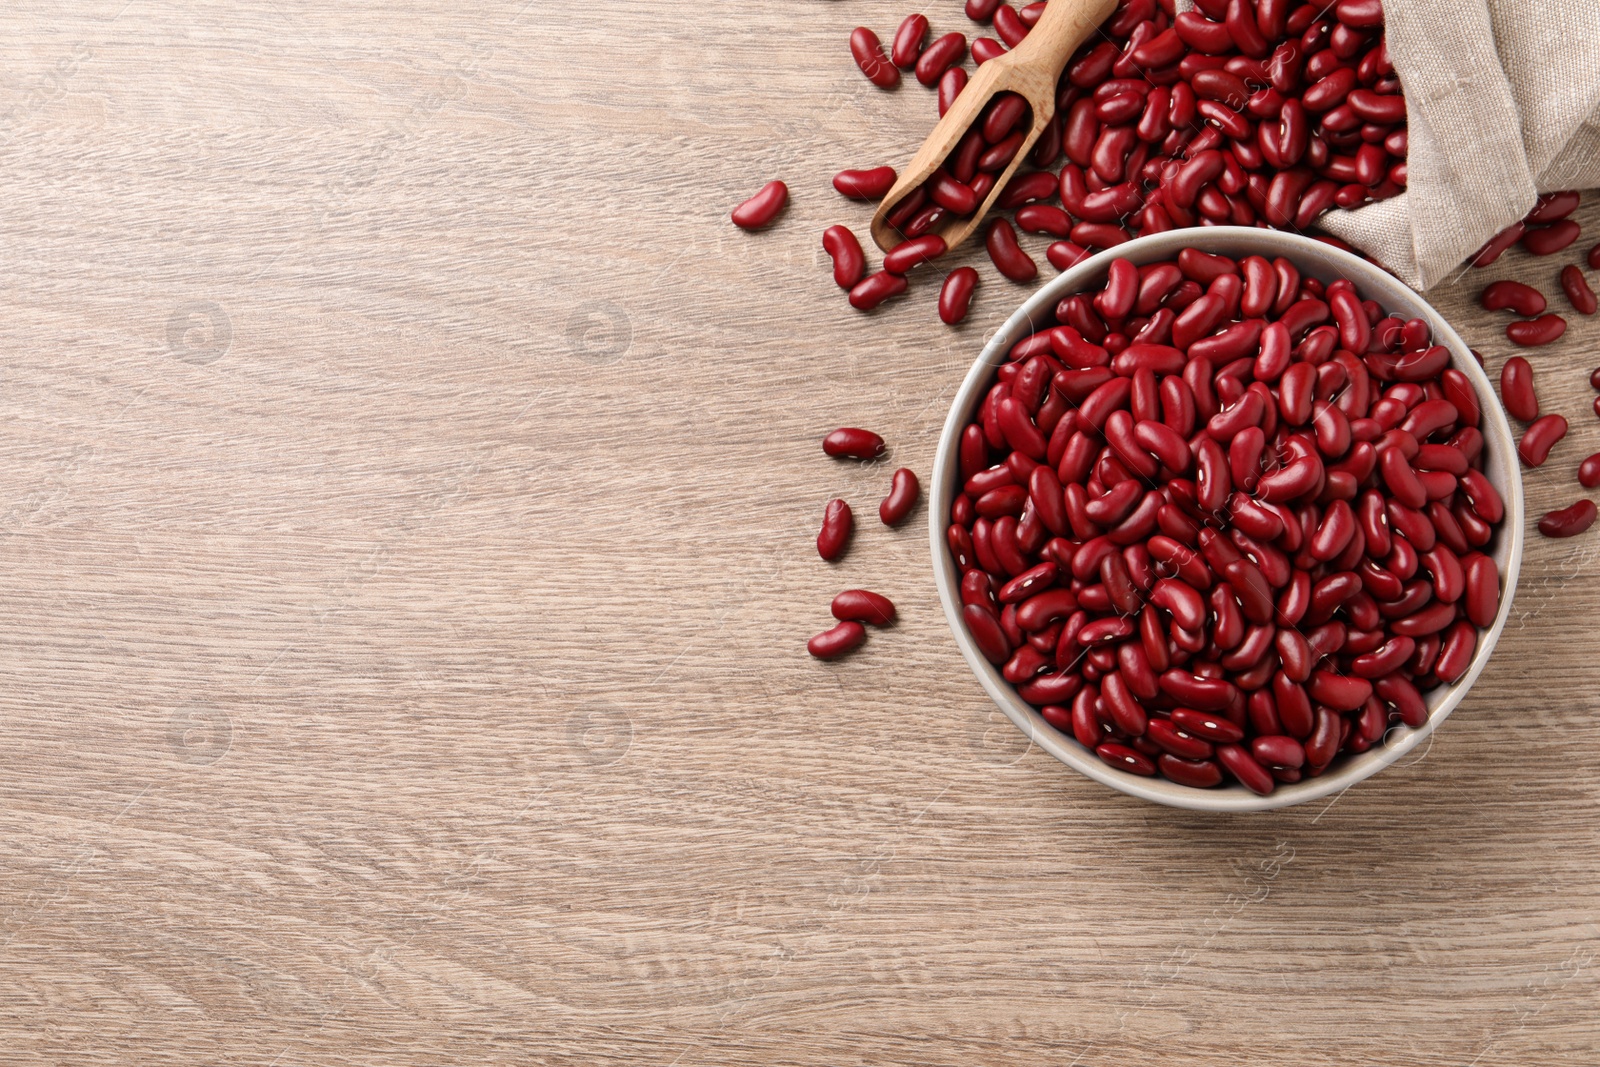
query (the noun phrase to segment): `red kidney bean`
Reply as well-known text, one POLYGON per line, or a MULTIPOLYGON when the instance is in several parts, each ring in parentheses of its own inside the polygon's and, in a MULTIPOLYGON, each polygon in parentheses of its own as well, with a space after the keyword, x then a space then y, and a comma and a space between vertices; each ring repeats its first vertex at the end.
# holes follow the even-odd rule
POLYGON ((1586 488, 1593 488, 1600 487, 1600 452, 1585 459, 1578 468, 1580 484, 1586 488))
POLYGON ((1064 237, 1070 233, 1072 226, 1071 216, 1061 209, 1052 205, 1038 204, 1029 204, 1016 212, 1016 225, 1026 232, 1045 233, 1064 237))
POLYGON ((939 79, 937 89, 938 110, 941 117, 947 112, 968 82, 968 76, 965 70, 959 67, 950 67, 939 79))
POLYGON ((1244 739, 1244 731, 1237 725, 1219 714, 1179 707, 1170 712, 1171 722, 1187 734, 1213 742, 1226 743, 1235 743, 1244 739))
POLYGON ((1011 643, 1002 626, 999 617, 993 610, 980 605, 969 604, 963 607, 962 615, 968 631, 982 655, 992 663, 998 665, 1008 662, 1011 655, 1011 643))
POLYGON ((865 268, 864 254, 855 235, 846 226, 834 225, 823 232, 822 245, 832 259, 834 265, 833 274, 836 284, 847 290, 852 289, 860 280, 865 268))
POLYGON ((1442 683, 1453 684, 1464 675, 1469 666, 1477 644, 1477 627, 1465 620, 1461 620, 1451 626, 1446 633, 1439 655, 1434 665, 1434 673, 1442 683))
POLYGON ((766 184, 761 190, 738 206, 732 213, 732 220, 737 226, 749 230, 759 229, 772 222, 787 203, 788 191, 784 182, 775 180, 766 184))
POLYGON ((1579 224, 1573 220, 1565 219, 1546 226, 1530 228, 1523 233, 1520 243, 1531 253, 1538 256, 1551 255, 1571 245, 1577 238, 1581 231, 1579 224))
POLYGON ((1538 525, 1541 533, 1548 537, 1559 538, 1575 536, 1587 530, 1595 521, 1597 514, 1596 503, 1587 499, 1581 499, 1566 508, 1549 512, 1541 518, 1538 525))
POLYGON ((947 70, 960 64, 967 52, 967 42, 965 36, 959 33, 949 33, 938 38, 925 47, 915 65, 916 78, 922 85, 930 87, 936 85, 947 70))
POLYGON ((1220 784, 1223 779, 1221 768, 1212 760, 1190 760, 1168 753, 1164 753, 1157 758, 1157 765, 1162 775, 1178 784, 1198 788, 1209 788, 1220 784))
MULTIPOLYGON (((1214 753, 1214 746, 1209 742, 1185 733, 1169 721, 1161 719, 1148 720, 1146 735, 1155 743, 1167 752, 1187 760, 1202 760, 1210 758, 1214 753)), ((1137 648, 1137 646, 1122 646, 1126 648, 1137 648)))
POLYGON ((816 635, 808 641, 807 648, 811 655, 817 658, 827 660, 840 657, 857 648, 864 642, 866 635, 864 627, 857 621, 842 621, 832 628, 816 635))
POLYGON ((1373 684, 1377 697, 1394 707, 1404 724, 1411 727, 1421 726, 1426 720, 1428 713, 1426 703, 1415 686, 1401 675, 1397 673, 1378 680, 1373 684))
POLYGON ((1114 768, 1147 777, 1156 775, 1156 765, 1150 758, 1132 748, 1115 742, 1107 741, 1098 745, 1094 751, 1101 760, 1114 768))
POLYGON ((1277 716, 1284 731, 1290 736, 1301 738, 1308 736, 1314 727, 1314 710, 1303 686, 1292 681, 1282 670, 1274 673, 1272 681, 1272 694, 1277 716))
POLYGON ((1030 202, 1045 200, 1055 195, 1059 185, 1055 176, 1046 171, 1038 171, 1016 177, 1010 182, 997 201, 997 206, 1003 209, 1014 209, 1030 202))
POLYGON ((1504 251, 1521 239, 1525 231, 1525 224, 1520 221, 1502 231, 1487 242, 1468 260, 1471 265, 1478 268, 1487 267, 1500 258, 1504 251))
POLYGON ((1537 467, 1544 463, 1554 445, 1566 435, 1569 423, 1562 415, 1550 414, 1536 419, 1527 429, 1518 445, 1518 454, 1524 466, 1537 467))
POLYGON ((1530 317, 1542 314, 1546 309, 1547 304, 1545 296, 1533 287, 1513 280, 1501 280, 1488 284, 1480 295, 1481 306, 1487 310, 1510 310, 1521 316, 1530 317))
POLYGON ((1525 347, 1533 347, 1551 343, 1563 335, 1567 324, 1561 316, 1554 314, 1547 314, 1535 319, 1515 322, 1508 325, 1506 329, 1507 336, 1512 342, 1525 347))
POLYGON ((890 491, 880 504, 879 511, 880 519, 886 526, 895 526, 904 520, 915 506, 920 494, 920 483, 915 473, 907 468, 900 468, 892 474, 890 491))
POLYGON ((896 274, 904 274, 922 264, 943 255, 947 248, 945 240, 937 235, 927 235, 902 242, 886 255, 883 260, 883 269, 896 274))
POLYGON ((1106 286, 1094 299, 1095 308, 1106 321, 1125 318, 1132 309, 1138 294, 1140 281, 1138 269, 1130 261, 1118 258, 1110 264, 1106 286))
POLYGON ((1070 241, 1058 241, 1049 245, 1046 251, 1047 260, 1057 269, 1064 271, 1088 258, 1091 253, 1070 241))
POLYGON ((1577 191, 1562 191, 1542 195, 1537 198, 1535 206, 1523 220, 1530 224, 1543 224, 1557 221, 1571 215, 1581 201, 1581 194, 1577 191))
POLYGON ((1198 12, 1186 12, 1176 15, 1173 30, 1184 43, 1200 52, 1218 56, 1233 50, 1233 41, 1225 25, 1219 22, 1214 22, 1198 12))
POLYGON ((1200 711, 1221 711, 1228 707, 1237 690, 1232 684, 1222 679, 1206 678, 1177 669, 1170 669, 1159 676, 1162 690, 1185 706, 1200 711))
POLYGON ((1305 761, 1305 751, 1301 744, 1292 738, 1280 735, 1256 737, 1251 743, 1251 754, 1258 763, 1270 767, 1299 768, 1305 761))
POLYGON ((1217 758, 1224 768, 1249 790, 1262 795, 1270 794, 1275 787, 1275 781, 1269 772, 1257 762, 1248 750, 1237 744, 1224 744, 1217 747, 1217 758))
POLYGON ((907 283, 904 276, 885 271, 880 271, 868 276, 851 289, 849 299, 850 304, 859 310, 872 310, 889 298, 902 294, 907 290, 907 283))
POLYGON ((1131 690, 1120 672, 1113 671, 1105 675, 1101 683, 1102 700, 1116 729, 1131 737, 1140 737, 1147 731, 1148 715, 1131 690))
POLYGON ((986 108, 979 128, 985 141, 990 144, 997 144, 1007 137, 1023 119, 1029 110, 1026 99, 1014 93, 1003 93, 996 96, 986 108))
POLYGON ((1006 4, 1001 4, 996 10, 993 17, 993 24, 996 31, 1009 48, 1014 48, 1025 38, 1029 30, 1029 26, 1025 24, 1015 10, 1006 4))
POLYGON ((994 591, 993 579, 984 571, 975 569, 963 572, 961 584, 961 597, 963 605, 975 604, 999 611, 994 591))
POLYGON ((1352 110, 1363 120, 1388 126, 1400 121, 1406 117, 1405 98, 1400 95, 1381 95, 1366 89, 1355 89, 1350 92, 1347 101, 1352 110))
POLYGON ((939 300, 939 314, 942 321, 951 326, 960 322, 967 316, 973 292, 979 280, 978 272, 972 267, 960 267, 953 271, 946 279, 941 288, 939 300))
POLYGON ((1461 372, 1452 368, 1448 368, 1441 372, 1441 387, 1446 399, 1455 407, 1462 423, 1468 426, 1477 426, 1481 419, 1481 411, 1476 392, 1469 379, 1461 372))
POLYGON ((1343 102, 1357 84, 1357 74, 1353 69, 1340 67, 1334 70, 1306 89, 1301 96, 1301 102, 1306 109, 1313 112, 1328 112, 1343 102))
POLYGON ((960 216, 970 215, 978 207, 980 200, 973 187, 958 180, 945 170, 941 169, 935 171, 928 181, 925 187, 929 196, 935 203, 960 216))
POLYGON ((1383 12, 1381 0, 1339 0, 1334 6, 1334 15, 1343 25, 1364 29, 1381 27, 1383 23, 1383 12))
POLYGON ((1597 244, 1587 252, 1586 261, 1590 269, 1600 270, 1600 244, 1597 244))
POLYGON ((1119 226, 1099 223, 1081 222, 1074 226, 1071 236, 1074 242, 1088 247, 1107 248, 1113 247, 1130 239, 1130 235, 1119 226))
POLYGON ((1526 422, 1532 422, 1539 417, 1539 405, 1533 385, 1531 365, 1523 357, 1514 356, 1507 359, 1502 368, 1500 382, 1502 400, 1507 411, 1515 417, 1526 422))
POLYGON ((865 27, 857 27, 850 35, 850 49, 857 65, 865 76, 876 85, 884 89, 899 85, 900 73, 884 54, 879 39, 873 31, 865 27))
POLYGON ((1312 700, 1339 711, 1350 711, 1359 708, 1372 692, 1372 682, 1363 678, 1339 675, 1326 670, 1319 670, 1314 672, 1307 686, 1307 691, 1312 700))
POLYGON ((836 190, 848 198, 860 200, 879 200, 889 192, 896 179, 896 172, 892 167, 882 166, 875 168, 860 170, 844 170, 835 175, 832 182, 836 190))
POLYGON ((977 498, 974 505, 976 513, 983 518, 997 519, 1003 516, 1020 516, 1027 505, 1027 489, 1013 483, 989 490, 977 498))
POLYGON ((928 198, 927 188, 919 186, 903 197, 887 215, 886 220, 891 227, 903 231, 915 215, 920 217, 928 198))
POLYGON ((988 225, 987 248, 992 261, 1002 274, 1014 281, 1029 281, 1037 275, 1037 266, 1018 245, 1016 235, 1010 223, 1002 218, 996 218, 988 225))
POLYGON ((1021 602, 1016 617, 1018 625, 1028 632, 1038 632, 1056 622, 1066 620, 1078 610, 1076 595, 1070 589, 1054 588, 1034 595, 1021 602))
POLYGON ((888 598, 876 593, 859 589, 852 589, 838 593, 832 602, 831 611, 835 618, 846 621, 866 622, 882 626, 892 623, 896 616, 895 606, 888 598))
POLYGON ((1364 353, 1367 349, 1371 336, 1370 324, 1358 298, 1352 291, 1342 289, 1329 295, 1329 305, 1340 330, 1340 340, 1343 347, 1353 352, 1364 353))
POLYGON ((824 519, 817 540, 818 552, 823 560, 832 561, 842 554, 848 544, 854 528, 853 514, 847 503, 841 499, 836 499, 829 502, 825 509, 824 519))
POLYGON ((903 70, 909 70, 914 67, 921 50, 929 25, 927 18, 919 13, 913 13, 903 20, 893 40, 890 57, 895 66, 903 70))
POLYGON ((885 450, 885 443, 879 435, 859 428, 840 428, 830 433, 823 439, 822 446, 825 453, 830 456, 860 459, 872 459, 882 455, 885 450))
POLYGON ((1597 296, 1589 286, 1580 268, 1575 265, 1566 265, 1560 275, 1560 284, 1571 306, 1579 313, 1585 315, 1594 315, 1597 310, 1597 296))

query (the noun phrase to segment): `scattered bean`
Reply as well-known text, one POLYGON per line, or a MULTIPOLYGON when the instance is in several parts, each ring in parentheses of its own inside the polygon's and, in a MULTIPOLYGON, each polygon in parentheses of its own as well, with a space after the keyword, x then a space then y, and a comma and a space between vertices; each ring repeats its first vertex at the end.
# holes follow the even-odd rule
POLYGON ((864 622, 882 626, 891 624, 896 616, 895 606, 888 598, 868 590, 852 589, 838 593, 832 601, 831 610, 835 618, 844 621, 864 622))
POLYGON ((854 525, 853 514, 847 502, 841 499, 834 499, 827 504, 821 529, 817 538, 817 546, 819 554, 824 561, 831 561, 839 557, 848 545, 853 532, 854 525))
POLYGON ((1546 297, 1536 289, 1523 283, 1512 280, 1501 280, 1489 284, 1480 295, 1481 306, 1487 310, 1510 310, 1523 317, 1533 317, 1545 312, 1547 305, 1546 297))
POLYGON ((915 506, 920 494, 920 483, 915 473, 908 468, 900 468, 892 475, 890 492, 880 504, 879 515, 883 524, 891 527, 897 525, 907 517, 915 506))
POLYGON ((832 182, 836 190, 848 198, 859 200, 879 200, 889 192, 897 178, 893 167, 881 166, 876 168, 860 170, 844 170, 835 175, 832 182))
POLYGON ((1510 323, 1506 329, 1507 336, 1512 342, 1524 347, 1534 347, 1552 343, 1564 334, 1567 324, 1561 316, 1554 314, 1546 314, 1534 319, 1510 323))
POLYGON ((891 59, 895 66, 903 70, 909 70, 914 67, 919 56, 929 25, 928 19, 920 13, 914 13, 904 18, 894 38, 891 50, 891 59))
POLYGON ((865 27, 859 27, 852 31, 850 38, 850 47, 854 60, 865 76, 876 85, 882 88, 890 88, 899 84, 900 73, 884 54, 879 39, 873 31, 865 27))
POLYGON ((937 235, 927 235, 904 241, 886 254, 883 261, 883 269, 895 274, 905 274, 917 266, 943 255, 948 248, 944 239, 937 235))
POLYGON ((836 284, 849 291, 860 281, 865 269, 865 259, 860 243, 851 230, 841 225, 834 225, 823 232, 822 245, 833 260, 833 276, 836 284))
POLYGON ((846 427, 838 429, 830 433, 823 439, 822 446, 825 453, 830 456, 866 460, 876 458, 884 453, 886 445, 881 436, 863 429, 846 427))
POLYGON ((1600 452, 1585 459, 1578 468, 1580 484, 1586 488, 1593 488, 1600 487, 1600 452))
POLYGON ((1539 256, 1551 255, 1571 245, 1581 233, 1579 223, 1569 219, 1564 219, 1549 225, 1530 228, 1522 235, 1521 242, 1530 253, 1539 256))
POLYGON ((1554 445, 1564 437, 1568 430, 1568 422, 1563 416, 1556 414, 1547 414, 1534 421, 1525 432, 1518 446, 1518 455, 1524 465, 1531 468, 1536 468, 1544 463, 1554 445))
POLYGON ((769 183, 733 211, 732 220, 739 227, 750 230, 761 228, 771 222, 787 203, 788 191, 784 182, 775 180, 769 183))
POLYGON ((941 320, 947 324, 954 325, 964 320, 968 312, 973 293, 979 279, 978 273, 973 267, 960 267, 950 273, 942 285, 939 300, 939 312, 941 320))
POLYGON ((1594 315, 1597 310, 1597 297, 1577 265, 1566 265, 1560 274, 1560 283, 1569 302, 1575 310, 1584 315, 1594 315))
POLYGON ((1540 520, 1538 525, 1541 533, 1548 537, 1557 538, 1571 537, 1584 532, 1593 525, 1597 515, 1597 509, 1593 500, 1581 499, 1566 508, 1549 512, 1540 520))
POLYGON ((1523 357, 1515 356, 1508 358, 1502 368, 1500 382, 1502 400, 1507 412, 1522 421, 1531 422, 1539 417, 1539 403, 1534 389, 1531 364, 1523 357))
POLYGON ((860 310, 872 310, 888 299, 906 292, 908 285, 904 276, 885 271, 880 271, 866 277, 850 290, 849 301, 852 306, 860 310))
POLYGON ((1025 282, 1037 276, 1037 265, 1019 246, 1015 232, 1010 223, 1002 218, 995 218, 988 226, 987 247, 991 259, 1003 275, 1014 281, 1025 282))
POLYGON ((811 655, 817 658, 827 660, 838 658, 857 648, 865 641, 866 633, 861 623, 856 621, 841 621, 832 628, 814 636, 808 641, 807 648, 811 655))

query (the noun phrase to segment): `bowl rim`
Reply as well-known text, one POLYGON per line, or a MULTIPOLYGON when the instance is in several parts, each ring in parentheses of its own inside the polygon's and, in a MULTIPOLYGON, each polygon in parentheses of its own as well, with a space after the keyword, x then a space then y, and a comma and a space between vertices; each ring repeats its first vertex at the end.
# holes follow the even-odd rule
POLYGON ((1340 793, 1392 765, 1421 745, 1461 702, 1485 667, 1509 619, 1519 577, 1525 533, 1523 489, 1512 430, 1487 375, 1457 333, 1424 297, 1381 268, 1334 246, 1295 233, 1246 227, 1221 226, 1182 229, 1141 237, 1092 255, 1041 286, 991 335, 957 391, 939 438, 929 493, 929 529, 934 575, 945 616, 964 658, 994 703, 1034 744, 1087 777, 1126 794, 1160 804, 1196 811, 1245 812, 1273 810, 1340 793), (1479 427, 1485 438, 1485 473, 1502 497, 1506 512, 1490 554, 1501 572, 1502 592, 1497 618, 1482 634, 1468 670, 1456 683, 1430 690, 1428 719, 1420 726, 1350 758, 1320 777, 1277 787, 1265 797, 1250 792, 1237 783, 1203 790, 1111 768, 1075 739, 1047 724, 978 650, 960 616, 959 575, 947 547, 945 532, 957 472, 959 437, 1013 343, 1039 323, 1054 323, 1053 305, 1103 277, 1113 259, 1126 258, 1137 264, 1171 258, 1186 246, 1238 258, 1252 254, 1287 257, 1306 276, 1348 277, 1366 299, 1375 299, 1389 312, 1427 320, 1436 342, 1449 348, 1452 362, 1473 384, 1482 412, 1479 427))

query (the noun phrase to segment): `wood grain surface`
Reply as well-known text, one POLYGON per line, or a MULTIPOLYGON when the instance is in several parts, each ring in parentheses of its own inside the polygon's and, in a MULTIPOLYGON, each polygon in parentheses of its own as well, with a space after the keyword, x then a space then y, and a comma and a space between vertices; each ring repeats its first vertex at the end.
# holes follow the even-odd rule
MULTIPOLYGON (((0 33, 0 574, 0 1061, 9 1064, 1200 1064, 1593 1065, 1600 1056, 1599 530, 1569 542, 1531 538, 1514 622, 1483 680, 1423 754, 1334 800, 1242 819, 1182 813, 1115 795, 1026 746, 963 666, 934 597, 923 512, 893 533, 872 518, 893 465, 929 472, 938 426, 982 340, 1028 292, 984 266, 973 317, 957 330, 936 322, 934 284, 864 317, 832 285, 817 239, 825 225, 868 218, 826 187, 837 168, 905 160, 931 125, 933 98, 913 82, 883 93, 854 72, 845 41, 855 24, 890 33, 908 7, 884 0, 795 3, 361 3, 18 0, 0 33), (848 660, 824 666, 802 653, 835 591, 854 585, 892 595, 903 620, 848 660), (877 427, 893 445, 888 462, 862 467, 825 460, 817 439, 844 423, 877 427), (823 501, 847 496, 865 521, 847 558, 828 567, 812 549, 823 501), (768 233, 739 233, 726 212, 773 176, 790 182, 794 203, 768 233)), ((1526 482, 1534 515, 1576 497, 1575 463, 1600 446, 1586 375, 1600 360, 1600 323, 1587 319, 1533 359, 1547 408, 1570 413, 1575 431, 1526 482)), ((1433 295, 1496 371, 1505 354, 1502 320, 1472 303, 1491 276, 1553 286, 1561 262, 1516 254, 1433 295)), ((934 28, 968 30, 956 0, 940 0, 934 28)), ((1589 245, 1600 232, 1600 198, 1581 209, 1589 245)))

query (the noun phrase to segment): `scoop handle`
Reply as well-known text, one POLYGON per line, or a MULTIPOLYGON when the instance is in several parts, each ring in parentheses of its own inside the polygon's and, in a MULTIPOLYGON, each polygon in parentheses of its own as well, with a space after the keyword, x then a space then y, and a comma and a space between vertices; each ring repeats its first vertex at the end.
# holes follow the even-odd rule
POLYGON ((1050 0, 1039 21, 1011 53, 1012 64, 1018 68, 1027 68, 1045 77, 1052 90, 1073 53, 1115 9, 1117 0, 1050 0))

